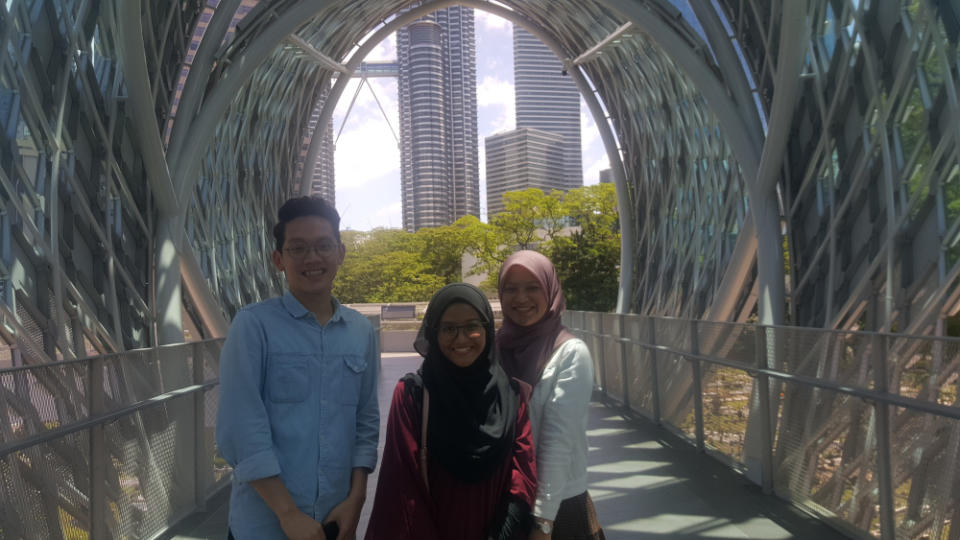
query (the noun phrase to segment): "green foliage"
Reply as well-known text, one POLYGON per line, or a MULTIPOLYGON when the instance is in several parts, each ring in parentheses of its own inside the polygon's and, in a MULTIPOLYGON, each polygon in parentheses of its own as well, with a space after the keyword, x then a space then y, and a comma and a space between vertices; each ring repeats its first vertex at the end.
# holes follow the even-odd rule
POLYGON ((599 311, 609 311, 615 308, 618 289, 620 249, 620 237, 615 188, 610 184, 599 184, 571 190, 564 199, 563 205, 565 213, 573 219, 578 228, 568 237, 556 236, 543 252, 549 256, 553 262, 564 287, 568 308, 576 310, 599 311))
POLYGON ((347 253, 335 283, 334 293, 340 301, 348 303, 426 301, 439 288, 446 284, 460 281, 465 270, 461 268, 463 254, 469 253, 478 260, 471 273, 489 275, 482 288, 489 291, 495 290, 498 270, 504 260, 517 249, 537 249, 552 258, 563 283, 570 309, 607 311, 615 307, 619 270, 620 240, 615 188, 607 183, 572 190, 565 194, 558 191, 547 194, 536 188, 504 194, 505 212, 492 217, 489 225, 472 216, 467 216, 448 226, 422 229, 415 233, 394 229, 376 229, 369 232, 343 231, 342 237, 347 253), (563 234, 563 227, 573 224, 575 228, 563 234))

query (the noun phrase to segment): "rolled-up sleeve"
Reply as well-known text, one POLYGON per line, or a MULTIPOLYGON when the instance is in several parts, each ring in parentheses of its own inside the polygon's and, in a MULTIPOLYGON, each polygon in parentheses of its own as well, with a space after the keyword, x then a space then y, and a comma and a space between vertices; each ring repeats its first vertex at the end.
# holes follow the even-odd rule
POLYGON ((356 436, 352 461, 353 468, 363 467, 373 471, 377 461, 377 451, 380 427, 379 410, 377 391, 377 385, 379 365, 379 351, 376 346, 377 342, 374 330, 369 327, 366 360, 367 367, 363 376, 357 410, 356 436))
POLYGON ((216 438, 219 452, 234 469, 235 478, 243 483, 280 474, 281 470, 273 445, 269 420, 263 401, 263 391, 266 350, 264 329, 252 312, 241 310, 232 323, 220 355, 219 372, 219 398, 217 415, 216 438))
POLYGON ((572 461, 573 445, 584 436, 582 432, 583 420, 588 411, 593 386, 593 366, 589 351, 583 341, 571 340, 557 352, 563 356, 557 359, 556 384, 551 390, 542 414, 540 440, 536 440, 537 455, 538 490, 532 514, 551 520, 555 519, 566 485, 572 461))

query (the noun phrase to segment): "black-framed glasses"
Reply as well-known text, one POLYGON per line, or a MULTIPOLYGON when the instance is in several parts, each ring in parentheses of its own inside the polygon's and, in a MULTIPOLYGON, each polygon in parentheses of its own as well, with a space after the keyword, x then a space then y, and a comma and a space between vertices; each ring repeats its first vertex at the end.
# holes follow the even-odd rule
POLYGON ((477 321, 472 321, 461 325, 449 324, 442 324, 437 327, 438 335, 448 339, 456 339, 461 331, 463 331, 465 336, 470 337, 478 337, 484 329, 483 324, 477 321))
POLYGON ((336 252, 340 245, 337 243, 321 243, 310 246, 306 245, 299 245, 286 248, 283 250, 291 257, 298 260, 302 260, 306 258, 308 253, 312 252, 321 257, 328 257, 336 252))

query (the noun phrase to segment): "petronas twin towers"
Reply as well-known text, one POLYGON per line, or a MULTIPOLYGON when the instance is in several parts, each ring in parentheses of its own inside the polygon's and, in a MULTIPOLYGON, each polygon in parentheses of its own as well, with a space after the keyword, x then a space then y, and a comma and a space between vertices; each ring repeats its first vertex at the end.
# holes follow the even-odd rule
MULTIPOLYGON (((409 231, 447 225, 466 215, 480 216, 476 79, 476 55, 474 9, 456 6, 439 10, 397 31, 397 54, 399 66, 398 94, 401 131, 401 169, 403 228, 409 231)), ((557 80, 561 70, 559 61, 540 41, 524 32, 530 39, 515 40, 515 76, 517 80, 517 126, 550 131, 564 136, 564 178, 558 178, 559 188, 581 184, 579 106, 579 95, 569 79, 561 79, 571 90, 561 90, 561 96, 556 95, 557 80)))
POLYGON ((397 31, 397 51, 400 75, 398 83, 399 109, 401 128, 401 168, 403 227, 408 231, 446 225, 465 215, 480 215, 477 128, 475 35, 473 9, 456 6, 437 11, 397 31))

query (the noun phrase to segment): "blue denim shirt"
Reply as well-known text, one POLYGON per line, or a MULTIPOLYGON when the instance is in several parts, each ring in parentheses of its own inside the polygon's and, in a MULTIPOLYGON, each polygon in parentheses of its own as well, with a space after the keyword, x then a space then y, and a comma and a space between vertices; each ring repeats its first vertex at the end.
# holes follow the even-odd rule
POLYGON ((364 316, 335 302, 334 314, 326 325, 322 325, 291 293, 249 306, 236 313, 220 356, 220 383, 216 438, 220 454, 234 467, 229 522, 236 539, 285 539, 279 521, 249 482, 278 474, 299 508, 319 522, 348 495, 353 467, 375 468, 379 431, 379 413, 376 388, 378 359, 374 329, 364 316))

